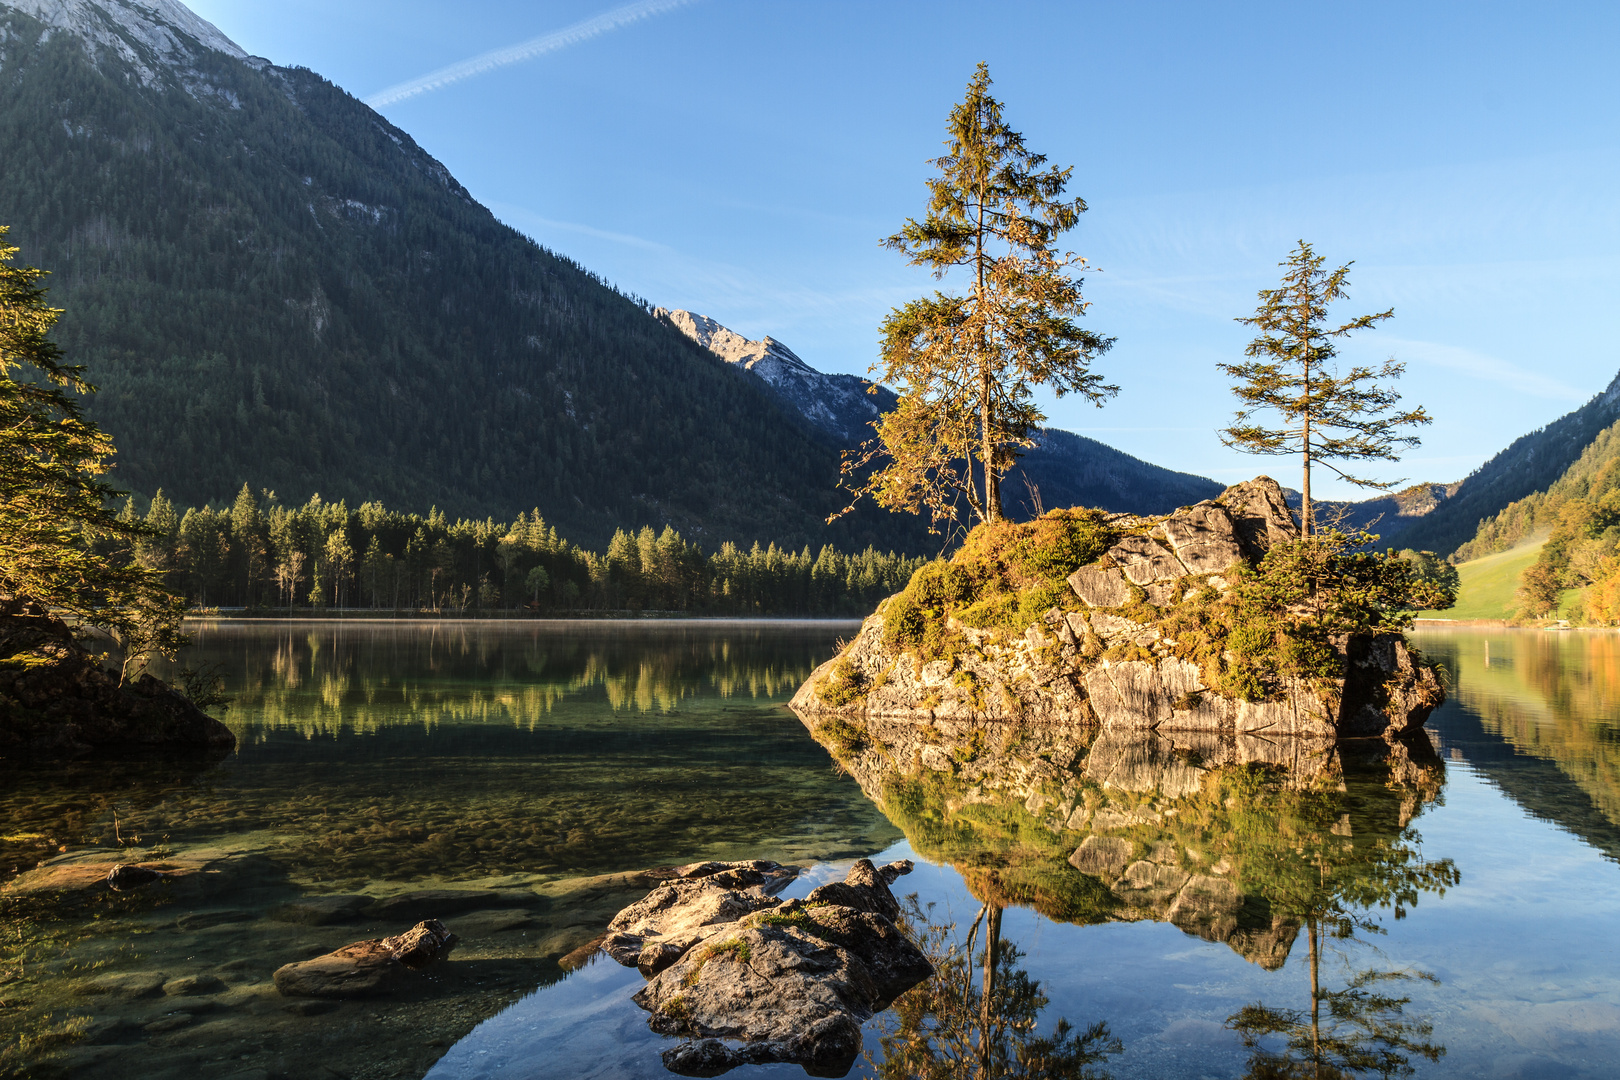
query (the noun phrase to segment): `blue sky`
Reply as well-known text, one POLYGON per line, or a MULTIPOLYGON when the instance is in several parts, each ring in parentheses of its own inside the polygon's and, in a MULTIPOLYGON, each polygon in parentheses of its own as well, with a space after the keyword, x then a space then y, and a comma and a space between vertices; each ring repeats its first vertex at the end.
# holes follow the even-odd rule
POLYGON ((1308 239, 1333 263, 1355 260, 1344 317, 1394 306, 1397 317, 1343 349, 1345 361, 1406 360, 1402 391, 1436 418, 1404 463, 1367 469, 1383 479, 1458 480, 1514 438, 1580 405, 1620 371, 1613 321, 1620 296, 1620 4, 1358 4, 820 2, 662 1, 546 42, 547 36, 620 9, 612 0, 515 3, 492 0, 192 0, 191 7, 252 53, 313 69, 363 99, 501 49, 510 55, 380 106, 504 221, 654 303, 700 311, 751 337, 774 335, 822 370, 863 373, 876 355, 877 328, 886 311, 934 286, 877 242, 923 208, 928 159, 938 153, 946 115, 979 60, 987 61, 1011 123, 1055 163, 1075 166, 1071 189, 1091 206, 1067 245, 1102 271, 1087 276, 1091 326, 1119 339, 1099 369, 1123 391, 1101 411, 1066 400, 1046 404, 1052 421, 1157 463, 1231 482, 1264 470, 1297 487, 1293 463, 1246 458, 1223 449, 1215 435, 1233 407, 1217 362, 1239 358, 1249 334, 1232 318, 1248 314, 1297 239, 1308 239))

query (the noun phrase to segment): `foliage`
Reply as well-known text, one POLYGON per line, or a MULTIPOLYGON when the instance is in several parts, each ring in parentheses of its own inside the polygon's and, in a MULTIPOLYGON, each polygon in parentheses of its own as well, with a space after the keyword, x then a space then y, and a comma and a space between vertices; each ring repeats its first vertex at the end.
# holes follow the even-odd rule
POLYGON ((876 438, 844 456, 844 483, 859 497, 867 494, 886 509, 928 514, 932 528, 955 519, 963 498, 980 522, 993 523, 1003 515, 999 484, 1020 449, 1034 445, 1034 434, 1044 418, 1031 395, 1034 387, 1079 394, 1098 404, 1118 392, 1089 367, 1113 342, 1075 324, 1086 308, 1079 278, 1071 276, 1085 261, 1056 249, 1057 238, 1077 225, 1085 201, 1062 197, 1073 169, 1049 167, 1002 118, 1002 105, 990 93, 989 69, 981 63, 948 121, 947 153, 931 162, 940 174, 928 181, 930 200, 923 220, 911 219, 884 244, 940 278, 955 268, 970 275, 969 289, 960 295, 937 292, 892 311, 883 324, 880 381, 896 388, 899 404, 879 420, 876 438), (866 467, 880 457, 889 463, 870 475, 866 467))
POLYGON ((1457 568, 1431 551, 1415 551, 1409 548, 1399 551, 1399 558, 1409 564, 1411 577, 1416 581, 1429 584, 1452 598, 1452 602, 1434 610, 1441 610, 1453 606, 1462 581, 1457 568))
POLYGON ((1281 1080, 1292 1076, 1317 1080, 1345 1080, 1358 1074, 1375 1073, 1382 1077, 1414 1075, 1410 1054, 1434 1061, 1445 1055, 1445 1048, 1427 1041, 1434 1027, 1428 1020, 1408 1018, 1403 1010, 1411 999, 1379 991, 1379 984, 1414 979, 1437 981, 1425 973, 1368 970, 1356 974, 1344 989, 1319 989, 1312 1001, 1315 1010, 1269 1007, 1259 1002, 1244 1007, 1226 1021, 1241 1037, 1245 1046, 1255 1050, 1245 1077, 1255 1080, 1281 1080), (1287 1048, 1281 1053, 1266 1048, 1264 1039, 1281 1036, 1287 1048), (1325 1004, 1327 1011, 1325 1023, 1320 1012, 1325 1004))
POLYGON ((936 975, 898 998, 881 1039, 883 1059, 874 1063, 876 1075, 884 1080, 1101 1080, 1109 1075, 1099 1067, 1124 1048, 1101 1021, 1078 1033, 1066 1019, 1059 1019, 1048 1035, 1039 1035, 1040 1015, 1049 1003, 1039 984, 1017 965, 1022 953, 1013 942, 998 938, 987 944, 993 978, 988 998, 974 981, 971 933, 966 946, 956 940, 955 924, 934 923, 913 894, 905 900, 904 921, 909 934, 934 964, 936 975))
POLYGON ((54 300, 67 309, 56 339, 104 388, 86 413, 117 440, 121 484, 148 495, 163 485, 177 501, 199 506, 250 485, 299 503, 315 492, 354 505, 365 499, 508 519, 534 505, 576 541, 601 548, 616 529, 668 524, 715 547, 725 540, 852 548, 921 545, 918 524, 867 508, 828 529, 839 450, 754 377, 737 372, 586 269, 502 224, 407 134, 317 74, 200 51, 184 68, 104 49, 93 62, 72 34, 53 34, 16 7, 0 10, 0 147, 0 214, 37 264, 55 272, 54 300))
POLYGON ((1078 568, 1099 558, 1118 535, 1100 511, 1078 508, 1051 511, 1030 523, 1002 521, 976 527, 953 556, 919 566, 906 589, 883 610, 885 645, 916 648, 924 659, 936 659, 949 654, 958 639, 948 626, 952 617, 973 628, 1019 634, 1054 607, 1065 607, 1075 601, 1065 579, 1078 568))
MULTIPOLYGON (((1253 701, 1278 694, 1285 679, 1330 679, 1339 675, 1340 659, 1332 640, 1342 635, 1398 633, 1410 626, 1412 611, 1450 607, 1456 595, 1446 587, 1414 575, 1414 564, 1391 551, 1380 555, 1365 548, 1377 538, 1367 533, 1325 528, 1307 537, 1273 545, 1256 568, 1240 568, 1234 588, 1218 602, 1223 611, 1204 625, 1218 636, 1225 630, 1219 674, 1210 683, 1224 695, 1253 701)), ((1205 650, 1206 665, 1214 650, 1205 650)))
MULTIPOLYGON (((0 612, 13 613, 37 605, 111 632, 124 648, 126 674, 153 652, 171 654, 184 640, 178 631, 182 601, 166 589, 162 572, 134 557, 154 533, 148 525, 117 517, 106 506, 116 492, 102 480, 115 450, 111 439, 84 415, 79 398, 96 390, 85 380, 83 366, 63 364, 61 351, 48 337, 61 312, 46 305, 40 269, 11 265, 19 249, 0 243, 0 612)), ((0 225, 0 242, 9 230, 0 225)))
POLYGON ((535 510, 508 523, 450 519, 434 507, 426 516, 390 510, 378 501, 353 508, 315 496, 300 506, 285 506, 271 491, 256 495, 244 486, 228 510, 206 506, 178 512, 160 490, 142 516, 130 499, 118 518, 142 533, 136 556, 194 604, 297 608, 343 607, 461 613, 504 611, 650 610, 749 615, 861 615, 902 586, 922 560, 873 549, 850 555, 833 549, 785 551, 772 544, 744 550, 728 542, 708 555, 671 527, 615 532, 604 553, 588 551, 566 540, 535 510))
POLYGON ((837 660, 828 676, 816 689, 817 696, 826 704, 835 707, 840 707, 857 702, 865 697, 868 686, 863 674, 848 657, 842 657, 837 660))
POLYGON ((1311 464, 1320 461, 1344 480, 1361 487, 1386 490, 1404 481, 1377 482, 1343 472, 1333 461, 1398 460, 1397 450, 1418 445, 1416 436, 1396 434, 1400 428, 1431 422, 1423 408, 1391 413, 1401 396, 1378 381, 1399 378, 1405 366, 1390 359, 1377 369, 1357 366, 1340 376, 1329 364, 1336 354, 1335 341, 1393 316, 1393 310, 1357 317, 1331 330, 1324 323, 1329 303, 1347 296, 1349 263, 1330 273, 1323 270, 1324 260, 1302 239, 1287 261, 1281 287, 1261 290, 1257 314, 1236 320, 1260 331, 1245 349, 1247 363, 1217 365, 1239 383, 1232 388, 1241 405, 1232 426, 1220 432, 1225 446, 1260 455, 1299 455, 1303 465, 1302 522, 1306 536, 1314 530, 1311 491, 1311 464), (1277 414, 1281 427, 1265 427, 1251 418, 1261 410, 1277 414))

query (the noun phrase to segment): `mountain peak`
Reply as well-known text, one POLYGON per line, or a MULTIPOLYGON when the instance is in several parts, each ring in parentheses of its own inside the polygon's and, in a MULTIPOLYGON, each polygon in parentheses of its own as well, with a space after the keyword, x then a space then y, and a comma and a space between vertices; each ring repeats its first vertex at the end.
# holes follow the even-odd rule
POLYGON ((728 363, 738 364, 775 386, 790 372, 794 375, 821 375, 785 345, 768 336, 758 341, 752 341, 709 318, 686 310, 657 308, 653 314, 667 319, 684 334, 728 363))
POLYGON ((54 30, 64 31, 82 39, 92 56, 106 49, 133 66, 147 84, 154 81, 153 63, 174 67, 192 61, 197 47, 218 51, 238 59, 247 59, 247 54, 214 26, 175 0, 2 0, 0 10, 7 8, 27 14, 54 30))

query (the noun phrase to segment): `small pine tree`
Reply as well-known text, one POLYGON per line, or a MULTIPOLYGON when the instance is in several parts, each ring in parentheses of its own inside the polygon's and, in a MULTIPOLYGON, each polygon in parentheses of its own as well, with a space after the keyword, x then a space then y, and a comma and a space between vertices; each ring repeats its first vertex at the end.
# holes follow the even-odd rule
POLYGON ((1347 296, 1349 263, 1328 274, 1323 259, 1302 239, 1285 263, 1280 287, 1260 290, 1256 315, 1235 320, 1260 331, 1245 349, 1247 363, 1218 365, 1223 372, 1239 381, 1232 389, 1241 404, 1233 425, 1220 431, 1223 444, 1244 452, 1263 455, 1300 455, 1302 462, 1302 532, 1309 537, 1315 525, 1310 481, 1312 466, 1319 461, 1351 485, 1386 491, 1404 480, 1382 482, 1347 474, 1333 461, 1399 460, 1399 451, 1419 445, 1417 436, 1398 434, 1402 428, 1431 422, 1423 408, 1394 412, 1401 395, 1379 381, 1397 379, 1405 367, 1391 358, 1377 369, 1357 366, 1340 376, 1331 365, 1338 340, 1392 317, 1394 309, 1355 318, 1333 329, 1325 325, 1328 304, 1347 296), (1261 410, 1277 414, 1281 427, 1267 427, 1250 419, 1261 410))
POLYGON ((958 499, 965 499, 979 521, 992 522, 1001 518, 1000 481, 1045 418, 1033 400, 1032 389, 1045 386, 1060 396, 1074 392, 1099 405, 1118 392, 1090 367, 1114 343, 1074 322, 1087 309, 1075 271, 1086 261, 1056 248, 1057 239, 1077 224, 1086 202, 1063 197, 1073 169, 1048 166, 1002 118, 1002 104, 990 94, 991 78, 982 62, 948 120, 947 154, 932 161, 940 174, 927 182, 931 195, 924 219, 908 221, 883 243, 941 278, 953 269, 967 272, 970 287, 960 296, 937 292, 894 310, 883 323, 879 380, 895 388, 900 403, 877 424, 877 437, 843 458, 843 484, 890 509, 929 514, 932 527, 956 517, 958 499), (889 463, 868 477, 867 466, 881 457, 889 463))

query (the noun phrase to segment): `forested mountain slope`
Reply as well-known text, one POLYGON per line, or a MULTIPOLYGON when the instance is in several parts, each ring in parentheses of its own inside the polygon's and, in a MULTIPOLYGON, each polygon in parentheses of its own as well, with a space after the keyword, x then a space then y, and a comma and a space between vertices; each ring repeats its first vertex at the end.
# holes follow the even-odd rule
POLYGON ((1620 375, 1585 405, 1538 430, 1520 437, 1456 486, 1452 496, 1401 534, 1400 546, 1449 554, 1473 539, 1482 522, 1498 514, 1511 503, 1548 488, 1564 474, 1603 431, 1620 418, 1620 375))
POLYGON ((0 9, 0 216, 26 261, 51 271, 51 303, 66 310, 56 339, 102 388, 90 411, 119 443, 118 483, 149 494, 161 486, 182 503, 231 499, 245 482, 297 502, 311 495, 508 518, 536 506, 569 537, 600 547, 617 528, 669 523, 709 548, 724 540, 927 547, 916 522, 872 510, 824 527, 836 500, 837 446, 753 379, 732 369, 587 271, 502 225, 407 135, 319 75, 249 57, 171 0, 17 0, 0 9))

